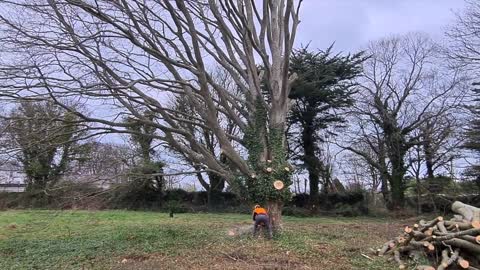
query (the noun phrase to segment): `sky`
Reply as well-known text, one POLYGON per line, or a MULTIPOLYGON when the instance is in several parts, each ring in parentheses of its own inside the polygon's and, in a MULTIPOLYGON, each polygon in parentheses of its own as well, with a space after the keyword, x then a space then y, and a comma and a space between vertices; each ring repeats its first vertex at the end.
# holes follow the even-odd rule
POLYGON ((360 50, 370 41, 391 35, 412 32, 421 32, 428 33, 433 38, 440 41, 443 37, 446 28, 455 18, 454 12, 463 10, 466 3, 462 0, 303 0, 300 17, 301 21, 296 42, 296 47, 310 43, 310 49, 325 49, 335 41, 334 51, 353 52, 360 50))

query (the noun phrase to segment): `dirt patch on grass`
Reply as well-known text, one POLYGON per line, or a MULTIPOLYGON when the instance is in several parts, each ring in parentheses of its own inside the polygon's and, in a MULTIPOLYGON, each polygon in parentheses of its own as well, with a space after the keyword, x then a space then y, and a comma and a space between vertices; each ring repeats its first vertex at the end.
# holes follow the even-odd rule
POLYGON ((290 236, 269 241, 265 239, 255 239, 251 237, 226 237, 225 241, 208 244, 197 250, 186 250, 177 255, 148 255, 145 260, 132 260, 125 264, 119 264, 111 269, 245 269, 249 270, 258 269, 335 269, 339 270, 362 269, 389 269, 389 265, 379 258, 373 262, 364 258, 361 254, 370 254, 371 250, 377 247, 396 233, 403 225, 397 222, 375 223, 364 223, 358 224, 301 224, 297 226, 287 226, 286 231, 290 236))
POLYGON ((177 256, 167 256, 161 255, 149 256, 149 259, 144 261, 129 261, 123 264, 121 262, 111 269, 120 269, 124 270, 131 269, 191 269, 244 269, 248 270, 259 269, 317 269, 302 261, 302 259, 290 253, 278 252, 271 244, 265 241, 259 245, 245 246, 236 248, 223 246, 222 250, 209 248, 203 249, 196 252, 186 252, 177 256))

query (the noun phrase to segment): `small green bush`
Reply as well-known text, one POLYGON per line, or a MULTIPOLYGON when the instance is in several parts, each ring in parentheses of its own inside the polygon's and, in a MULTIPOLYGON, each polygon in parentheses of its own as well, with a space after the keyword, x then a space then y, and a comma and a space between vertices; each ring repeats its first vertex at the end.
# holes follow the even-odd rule
POLYGON ((282 214, 286 216, 303 217, 309 217, 313 216, 310 210, 309 210, 305 208, 301 208, 293 206, 288 206, 283 208, 282 214))

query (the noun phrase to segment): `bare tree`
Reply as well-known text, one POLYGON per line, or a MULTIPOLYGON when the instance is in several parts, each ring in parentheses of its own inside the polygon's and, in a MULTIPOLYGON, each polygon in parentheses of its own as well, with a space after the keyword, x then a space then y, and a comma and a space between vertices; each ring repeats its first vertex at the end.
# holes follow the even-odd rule
POLYGON ((426 170, 426 176, 430 179, 435 178, 435 173, 444 166, 448 166, 454 160, 460 157, 459 149, 463 141, 462 137, 459 131, 461 131, 461 122, 453 115, 446 114, 437 117, 436 121, 427 120, 420 128, 421 140, 421 144, 423 152, 426 170))
POLYGON ((449 39, 448 47, 446 51, 451 60, 454 60, 454 64, 463 68, 466 70, 471 72, 474 77, 478 78, 480 65, 480 33, 478 29, 480 25, 480 2, 473 0, 465 0, 466 3, 466 7, 464 11, 456 14, 456 23, 452 25, 446 34, 449 39))
POLYGON ((0 15, 3 51, 8 54, 0 70, 3 97, 13 98, 51 99, 60 105, 65 97, 80 99, 109 109, 105 115, 78 115, 87 121, 97 123, 94 128, 100 132, 127 132, 128 123, 120 122, 122 113, 159 130, 154 139, 165 142, 196 164, 202 164, 209 170, 231 182, 238 181, 247 186, 254 200, 265 201, 272 215, 274 225, 281 222, 281 203, 290 196, 288 188, 277 192, 271 183, 281 179, 287 188, 291 181, 285 155, 286 151, 284 133, 289 101, 290 86, 295 77, 288 74, 289 59, 296 34, 301 0, 257 1, 209 1, 101 0, 94 1, 72 0, 22 0, 18 1, 0 0, 4 10, 0 15), (225 167, 182 123, 191 123, 212 131, 231 167, 225 167), (214 80, 209 70, 209 66, 220 66, 228 72, 242 93, 240 97, 233 95, 214 80), (184 96, 201 117, 192 122, 190 117, 172 109, 165 103, 167 97, 184 96), (231 119, 242 130, 243 138, 228 134, 221 124, 221 117, 231 119), (142 114, 145 110, 155 112, 155 119, 150 119, 142 114), (234 142, 242 146, 242 151, 234 147, 234 142), (242 152, 247 152, 248 160, 242 152))
POLYGON ((128 146, 124 145, 109 143, 104 143, 96 141, 90 141, 92 142, 87 142, 81 145, 81 148, 74 161, 70 165, 71 167, 69 175, 78 177, 85 176, 96 176, 100 177, 117 176, 125 173, 130 168, 135 166, 135 154, 128 146))
MULTIPOLYGON (((479 108, 480 92, 478 88, 480 84, 480 34, 479 30, 480 24, 480 2, 472 0, 466 0, 467 5, 464 11, 456 14, 456 21, 446 34, 449 39, 449 45, 447 53, 454 65, 463 69, 467 73, 470 78, 472 83, 476 89, 472 90, 472 100, 465 106, 471 111, 468 115, 469 119, 469 127, 465 130, 466 140, 464 147, 471 150, 478 160, 479 144, 479 118, 480 112, 479 108)), ((480 167, 477 159, 467 172, 467 174, 474 177, 478 187, 480 190, 480 167)))
MULTIPOLYGON (((406 156, 410 148, 422 142, 423 134, 413 132, 423 126, 428 122, 436 124, 445 114, 458 107, 461 97, 461 78, 456 70, 443 70, 438 60, 438 47, 426 36, 419 34, 410 34, 405 36, 383 39, 370 44, 367 51, 372 55, 365 63, 355 111, 359 126, 359 135, 345 148, 362 157, 379 171, 384 179, 388 181, 389 194, 386 198, 388 206, 393 209, 403 207, 405 186, 404 177, 407 171, 406 156), (364 151, 355 145, 359 142, 364 142, 377 151, 383 148, 385 156, 374 159, 364 151)), ((382 185, 384 189, 384 196, 387 186, 382 185)))

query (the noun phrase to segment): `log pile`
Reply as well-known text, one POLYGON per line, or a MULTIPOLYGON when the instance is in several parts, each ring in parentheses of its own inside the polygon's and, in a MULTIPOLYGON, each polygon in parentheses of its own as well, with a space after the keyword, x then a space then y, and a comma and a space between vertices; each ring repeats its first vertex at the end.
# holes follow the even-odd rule
POLYGON ((400 269, 407 269, 408 264, 410 269, 427 270, 438 270, 459 269, 480 270, 480 209, 457 201, 452 204, 452 211, 457 214, 450 220, 446 220, 440 216, 430 221, 421 220, 419 223, 412 226, 406 226, 403 233, 399 236, 385 243, 376 253, 380 256, 387 256, 398 263, 400 269), (424 263, 428 261, 429 265, 424 263))

